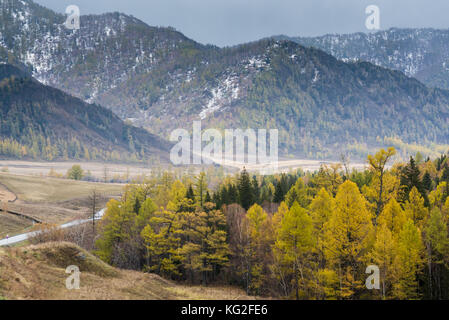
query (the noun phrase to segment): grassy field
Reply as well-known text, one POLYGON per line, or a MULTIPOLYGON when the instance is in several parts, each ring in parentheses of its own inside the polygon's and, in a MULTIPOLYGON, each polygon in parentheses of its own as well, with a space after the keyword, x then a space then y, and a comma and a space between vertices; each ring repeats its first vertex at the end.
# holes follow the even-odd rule
POLYGON ((6 235, 12 236, 21 233, 26 229, 31 227, 32 225, 33 224, 29 220, 9 214, 1 213, 0 211, 0 239, 2 239, 6 237, 6 235))
POLYGON ((18 160, 0 160, 0 171, 6 171, 10 173, 17 174, 41 176, 47 176, 52 171, 58 174, 65 175, 72 166, 76 164, 81 166, 85 173, 90 172, 96 178, 103 179, 106 171, 108 177, 111 178, 115 176, 123 176, 128 174, 132 177, 143 175, 151 173, 151 169, 147 166, 141 165, 114 164, 110 163, 88 162, 73 162, 69 161, 65 162, 60 161, 56 162, 26 161, 18 160))
POLYGON ((164 279, 156 275, 116 269, 104 263, 86 251, 72 244, 66 243, 47 243, 43 245, 4 249, 0 248, 0 297, 10 300, 21 299, 37 300, 41 299, 84 300, 168 300, 189 299, 198 300, 213 299, 220 300, 255 299, 245 295, 242 290, 230 287, 192 287, 178 284, 164 279), (81 272, 80 290, 67 290, 64 283, 68 276, 65 272, 65 268, 70 265, 75 265, 79 267, 81 272))
POLYGON ((94 188, 100 193, 106 196, 115 196, 120 195, 124 185, 114 184, 91 183, 79 181, 32 176, 17 175, 6 173, 0 173, 0 183, 7 187, 12 192, 17 195, 19 200, 34 202, 58 202, 67 201, 73 199, 83 198, 88 196, 94 188))
POLYGON ((16 195, 0 184, 0 202, 12 202, 16 200, 16 195))

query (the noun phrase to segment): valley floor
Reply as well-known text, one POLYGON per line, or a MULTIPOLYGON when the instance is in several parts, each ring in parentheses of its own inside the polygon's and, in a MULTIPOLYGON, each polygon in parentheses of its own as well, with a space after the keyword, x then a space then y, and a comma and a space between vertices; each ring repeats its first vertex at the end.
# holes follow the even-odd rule
MULTIPOLYGON (((103 201, 99 205, 98 210, 110 199, 121 195, 124 184, 104 183, 95 183, 48 177, 50 173, 62 176, 76 163, 71 161, 65 162, 46 162, 32 161, 0 160, 0 239, 11 236, 30 231, 35 222, 43 222, 51 224, 62 224, 79 219, 85 219, 90 213, 89 202, 88 198, 94 188, 103 196, 103 201)), ((89 172, 95 178, 101 181, 106 174, 110 178, 117 176, 122 178, 126 176, 130 179, 151 173, 151 169, 142 165, 110 164, 95 162, 80 162, 84 172, 89 172)), ((319 169, 322 164, 329 164, 333 163, 315 160, 281 159, 277 171, 284 172, 300 168, 305 171, 314 171, 319 169)), ((247 171, 257 171, 264 167, 247 165, 247 171)), ((365 165, 361 163, 353 163, 351 167, 363 169, 365 165)), ((242 165, 234 163, 232 169, 241 169, 242 165)))
MULTIPOLYGON (((70 168, 75 164, 80 164, 85 173, 90 172, 93 177, 102 180, 106 174, 110 179, 116 176, 123 177, 128 174, 131 178, 149 174, 151 173, 151 168, 145 165, 131 164, 117 164, 94 162, 52 162, 30 161, 0 160, 0 172, 3 170, 13 174, 33 176, 47 176, 52 171, 57 174, 65 175, 70 168)), ((322 164, 331 164, 336 162, 330 161, 280 158, 275 172, 286 172, 290 170, 294 170, 300 168, 305 171, 314 171, 318 170, 322 164)), ((236 162, 227 162, 228 169, 233 170, 237 169, 241 170, 244 166, 249 171, 263 171, 271 168, 265 165, 260 165, 244 164, 236 162)), ((366 167, 365 163, 359 161, 350 164, 350 168, 362 169, 366 167)), ((215 158, 216 163, 220 163, 215 158)))
POLYGON ((136 176, 150 173, 151 169, 143 165, 138 165, 136 164, 132 165, 118 164, 94 162, 84 162, 62 161, 49 162, 41 161, 28 161, 6 160, 0 160, 0 171, 6 170, 10 173, 24 175, 47 176, 52 169, 55 173, 65 175, 70 168, 75 164, 79 164, 86 173, 89 171, 93 176, 100 179, 104 178, 105 173, 110 178, 118 175, 122 176, 128 173, 131 176, 136 176))

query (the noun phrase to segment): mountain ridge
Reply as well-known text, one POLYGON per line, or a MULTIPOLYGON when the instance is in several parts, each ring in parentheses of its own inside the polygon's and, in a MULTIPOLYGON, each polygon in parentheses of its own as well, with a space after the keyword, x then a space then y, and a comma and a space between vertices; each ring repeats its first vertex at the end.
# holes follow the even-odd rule
POLYGON ((279 35, 271 38, 293 41, 304 46, 312 46, 322 50, 344 61, 363 60, 387 68, 402 71, 407 75, 416 78, 429 86, 449 89, 449 29, 421 28, 389 28, 391 29, 367 33, 330 34, 314 37, 291 37, 283 35, 279 35))
POLYGON ((6 39, 15 39, 14 43, 5 47, 11 57, 29 66, 40 81, 62 90, 83 100, 106 106, 121 118, 164 138, 168 138, 172 130, 178 128, 192 129, 192 121, 201 120, 205 126, 223 130, 229 128, 280 129, 280 153, 320 159, 336 158, 339 152, 350 152, 363 159, 372 148, 383 146, 393 139, 405 145, 415 144, 428 146, 446 144, 449 136, 447 127, 449 99, 447 91, 428 88, 418 81, 399 72, 377 66, 368 62, 342 61, 321 50, 300 45, 293 41, 266 39, 231 47, 221 48, 200 44, 169 28, 151 27, 136 18, 117 13, 81 17, 81 29, 77 31, 65 30, 62 25, 63 15, 52 16, 51 11, 33 13, 29 7, 33 2, 29 0, 3 0, 0 22, 1 43, 7 44, 6 39), (4 21, 13 21, 6 29, 4 21))

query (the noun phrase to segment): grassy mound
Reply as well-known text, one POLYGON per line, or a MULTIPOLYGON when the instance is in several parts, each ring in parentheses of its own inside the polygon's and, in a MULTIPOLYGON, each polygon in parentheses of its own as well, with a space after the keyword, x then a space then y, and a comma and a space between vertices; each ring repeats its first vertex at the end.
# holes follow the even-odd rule
POLYGON ((214 299, 221 300, 250 299, 239 289, 228 287, 206 287, 180 285, 164 279, 156 275, 117 269, 110 266, 88 252, 73 244, 62 242, 53 242, 34 246, 11 248, 0 248, 0 299, 28 299, 37 300, 41 299, 84 300, 141 300, 214 299), (81 271, 79 290, 68 290, 65 285, 68 275, 65 271, 67 266, 76 265, 81 271))
POLYGON ((90 253, 74 244, 65 242, 59 243, 51 242, 35 246, 32 246, 22 249, 24 256, 29 255, 33 256, 39 260, 53 266, 66 269, 69 266, 74 265, 80 268, 80 272, 88 272, 103 277, 111 277, 118 276, 119 272, 118 271, 90 253))

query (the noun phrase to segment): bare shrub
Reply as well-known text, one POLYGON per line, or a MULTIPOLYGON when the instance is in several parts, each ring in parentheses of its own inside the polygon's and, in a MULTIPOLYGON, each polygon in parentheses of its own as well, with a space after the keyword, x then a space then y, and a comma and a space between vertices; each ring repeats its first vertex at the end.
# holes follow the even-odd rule
POLYGON ((94 246, 97 235, 97 233, 93 231, 91 224, 86 223, 81 225, 76 226, 66 229, 62 229, 56 225, 48 224, 42 224, 38 225, 35 229, 36 235, 30 239, 31 244, 39 244, 49 242, 68 242, 73 243, 89 251, 94 250, 94 246))
POLYGON ((35 233, 34 237, 30 238, 30 242, 33 244, 39 244, 49 242, 53 242, 64 241, 64 231, 57 226, 57 225, 45 223, 44 223, 37 225, 34 229, 35 233))

